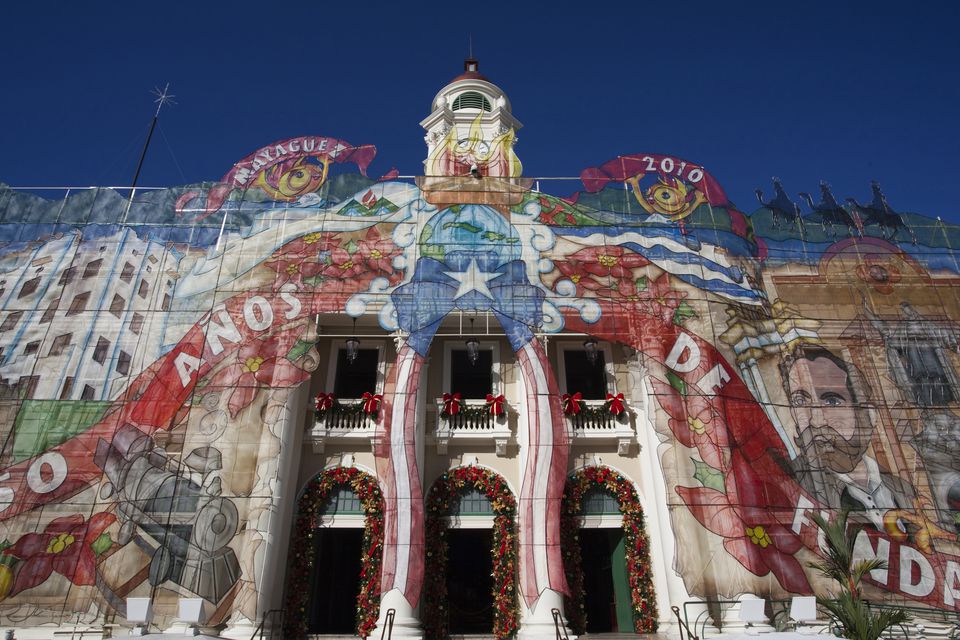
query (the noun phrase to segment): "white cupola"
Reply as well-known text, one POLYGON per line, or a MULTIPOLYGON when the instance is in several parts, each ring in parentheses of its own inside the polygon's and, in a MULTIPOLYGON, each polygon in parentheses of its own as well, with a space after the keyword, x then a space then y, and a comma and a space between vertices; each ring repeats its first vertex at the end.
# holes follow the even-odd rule
POLYGON ((419 124, 426 130, 425 140, 429 149, 424 165, 426 176, 475 175, 505 177, 519 176, 522 169, 512 149, 516 140, 515 133, 522 125, 512 114, 509 100, 502 90, 479 73, 477 60, 467 59, 464 64, 464 71, 438 92, 432 102, 433 112, 419 124))

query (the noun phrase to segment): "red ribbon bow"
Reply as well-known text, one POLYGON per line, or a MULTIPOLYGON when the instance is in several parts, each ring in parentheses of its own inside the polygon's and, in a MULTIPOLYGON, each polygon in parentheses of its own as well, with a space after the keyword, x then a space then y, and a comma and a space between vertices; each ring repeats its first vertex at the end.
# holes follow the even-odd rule
POLYGON ((333 393, 329 393, 319 392, 315 399, 315 406, 317 411, 322 412, 328 411, 332 408, 335 398, 333 393))
POLYGON ((563 394, 562 399, 563 412, 568 415, 578 415, 582 409, 582 392, 577 392, 573 394, 563 394))
POLYGON ((450 416, 454 416, 458 415, 461 409, 462 399, 462 394, 458 392, 456 393, 444 393, 442 398, 443 400, 443 414, 450 416))
POLYGON ((489 409, 490 415, 499 416, 505 412, 503 407, 505 399, 503 395, 494 396, 491 394, 486 394, 486 403, 489 409))
POLYGON ((625 412, 624 397, 623 393, 619 393, 615 395, 608 393, 605 401, 608 403, 608 411, 616 417, 625 412))
POLYGON ((379 410, 380 404, 383 398, 382 394, 372 394, 369 392, 364 392, 362 396, 363 408, 364 413, 371 415, 376 415, 379 410))

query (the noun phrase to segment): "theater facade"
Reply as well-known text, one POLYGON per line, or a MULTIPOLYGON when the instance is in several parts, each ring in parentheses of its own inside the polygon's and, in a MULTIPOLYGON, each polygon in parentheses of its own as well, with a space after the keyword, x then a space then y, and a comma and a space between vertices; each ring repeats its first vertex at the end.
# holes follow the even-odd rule
POLYGON ((578 184, 524 177, 510 99, 470 61, 426 106, 423 175, 367 175, 376 147, 309 134, 264 145, 235 164, 219 182, 131 192, 105 188, 35 191, 0 187, 0 621, 20 638, 46 638, 59 631, 128 633, 145 598, 151 608, 148 631, 172 631, 190 624, 179 605, 192 602, 205 635, 248 639, 261 623, 276 637, 381 635, 389 613, 396 637, 439 638, 462 634, 549 639, 561 624, 568 633, 647 633, 674 625, 670 608, 695 600, 822 593, 828 585, 806 565, 820 554, 813 514, 834 515, 846 507, 862 527, 856 554, 887 559, 888 568, 868 576, 870 598, 957 612, 960 595, 960 255, 960 228, 888 201, 876 183, 847 201, 826 185, 763 185, 749 211, 732 204, 715 176, 693 160, 641 150, 583 170, 578 184))

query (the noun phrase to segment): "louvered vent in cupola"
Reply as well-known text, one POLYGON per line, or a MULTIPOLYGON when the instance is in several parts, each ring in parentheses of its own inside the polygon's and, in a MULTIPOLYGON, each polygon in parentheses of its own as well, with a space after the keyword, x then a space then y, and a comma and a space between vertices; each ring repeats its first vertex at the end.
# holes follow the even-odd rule
POLYGON ((481 94, 476 92, 465 92, 456 97, 453 103, 453 110, 456 111, 466 109, 475 109, 489 112, 492 110, 489 100, 481 94))

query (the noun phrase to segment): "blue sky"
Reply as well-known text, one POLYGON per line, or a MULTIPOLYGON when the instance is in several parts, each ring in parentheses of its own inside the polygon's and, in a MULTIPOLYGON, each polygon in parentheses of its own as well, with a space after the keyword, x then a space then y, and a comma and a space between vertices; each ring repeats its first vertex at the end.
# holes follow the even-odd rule
MULTIPOLYGON (((15 185, 129 185, 153 110, 150 88, 170 82, 178 104, 164 111, 140 183, 156 187, 219 179, 239 158, 274 140, 305 134, 336 136, 355 144, 374 143, 380 151, 369 172, 376 177, 395 165, 403 175, 421 172, 425 149, 419 124, 437 90, 460 72, 470 33, 483 72, 507 92, 523 128, 516 148, 528 176, 574 176, 619 155, 648 152, 669 153, 703 165, 718 178, 732 200, 747 212, 755 209, 754 187, 769 189, 769 177, 780 176, 789 192, 812 191, 826 178, 839 198, 869 199, 869 180, 879 179, 893 207, 960 222, 960 209, 953 197, 960 128, 956 121, 960 99, 960 5, 951 2, 637 3, 423 3, 411 7, 396 3, 38 3, 5 5, 0 50, 4 86, 0 106, 0 182, 15 185)), ((545 189, 564 196, 578 187, 570 181, 545 189)))

